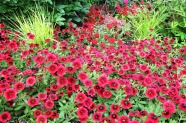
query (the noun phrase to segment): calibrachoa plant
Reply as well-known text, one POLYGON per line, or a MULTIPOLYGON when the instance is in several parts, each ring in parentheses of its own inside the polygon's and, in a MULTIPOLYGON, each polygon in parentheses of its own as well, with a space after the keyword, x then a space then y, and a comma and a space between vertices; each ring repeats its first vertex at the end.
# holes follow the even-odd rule
MULTIPOLYGON (((7 122, 12 121, 19 122, 54 123, 82 122, 93 123, 97 122, 102 123, 138 123, 142 122, 147 123, 170 122, 184 122, 186 115, 186 65, 185 63, 186 49, 185 45, 179 49, 171 48, 175 40, 167 37, 161 40, 152 38, 148 39, 132 41, 130 44, 126 44, 125 41, 118 39, 117 35, 100 34, 94 31, 94 27, 97 23, 88 22, 83 23, 83 27, 74 27, 72 23, 69 23, 69 27, 61 31, 59 26, 55 28, 54 35, 55 41, 51 47, 44 49, 39 49, 37 44, 31 44, 28 50, 25 46, 25 41, 19 39, 17 35, 13 37, 8 34, 12 34, 11 30, 6 29, 3 23, 0 24, 0 36, 1 34, 0 48, 0 122, 7 122), (71 34, 64 39, 64 34, 71 34)), ((110 30, 115 31, 115 25, 111 25, 110 30)))

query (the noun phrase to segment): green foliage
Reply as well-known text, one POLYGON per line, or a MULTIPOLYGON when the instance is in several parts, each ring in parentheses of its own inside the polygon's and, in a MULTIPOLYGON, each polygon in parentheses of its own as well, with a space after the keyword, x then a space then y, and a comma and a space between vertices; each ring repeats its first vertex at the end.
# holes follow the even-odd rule
POLYGON ((46 5, 49 9, 48 14, 47 16, 52 17, 53 20, 51 20, 55 23, 56 23, 61 26, 67 26, 68 22, 71 21, 77 24, 80 24, 82 19, 89 10, 89 8, 94 2, 98 2, 101 0, 90 0, 86 1, 82 0, 62 0, 64 1, 56 0, 15 0, 2 0, 0 3, 0 21, 2 22, 6 22, 7 24, 7 17, 12 20, 16 19, 14 18, 16 17, 12 16, 12 12, 15 12, 20 14, 20 10, 23 12, 21 13, 28 15, 30 9, 35 9, 35 3, 37 3, 42 6, 40 7, 46 7, 46 5), (53 13, 53 18, 51 14, 51 13, 53 13))
POLYGON ((175 38, 179 41, 177 42, 180 44, 175 46, 180 47, 186 45, 186 8, 185 3, 186 5, 186 0, 170 0, 166 1, 162 0, 157 0, 157 1, 153 3, 153 5, 159 7, 159 8, 166 7, 166 9, 165 13, 169 14, 166 20, 160 27, 160 34, 161 32, 164 36, 168 36, 166 35, 173 37, 177 37, 175 38))

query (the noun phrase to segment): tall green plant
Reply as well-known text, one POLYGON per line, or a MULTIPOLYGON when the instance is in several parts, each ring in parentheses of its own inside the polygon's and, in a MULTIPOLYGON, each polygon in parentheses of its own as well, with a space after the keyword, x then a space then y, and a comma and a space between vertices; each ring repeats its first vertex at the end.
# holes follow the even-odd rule
POLYGON ((132 25, 134 30, 132 31, 134 31, 133 35, 135 39, 141 39, 148 38, 149 36, 149 34, 156 35, 157 35, 158 29, 159 28, 157 28, 159 24, 165 20, 167 15, 165 12, 166 9, 164 8, 159 8, 161 9, 157 11, 153 10, 149 11, 150 10, 144 9, 139 11, 138 14, 134 15, 130 15, 128 16, 128 20, 131 24, 132 25))
POLYGON ((42 48, 47 46, 47 43, 44 41, 47 39, 52 39, 53 35, 53 33, 54 29, 52 24, 50 18, 47 17, 46 12, 47 12, 46 8, 44 8, 38 5, 37 4, 35 9, 33 9, 29 10, 29 14, 27 15, 23 14, 23 12, 22 11, 20 15, 16 14, 14 14, 15 18, 15 21, 10 21, 13 23, 11 23, 14 28, 14 29, 18 29, 18 30, 21 34, 21 39, 26 40, 28 44, 29 43, 35 43, 39 44, 42 48), (30 33, 34 35, 34 39, 29 39, 28 34, 29 33, 30 33))

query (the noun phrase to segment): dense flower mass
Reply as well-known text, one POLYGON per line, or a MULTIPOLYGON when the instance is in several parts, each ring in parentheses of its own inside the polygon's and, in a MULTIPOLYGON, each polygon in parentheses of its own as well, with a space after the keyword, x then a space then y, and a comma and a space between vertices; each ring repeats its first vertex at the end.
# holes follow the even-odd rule
MULTIPOLYGON (((83 22, 81 27, 75 26, 70 21, 69 27, 62 30, 59 26, 56 26, 53 39, 46 39, 45 43, 51 44, 48 48, 40 49, 38 44, 29 44, 22 40, 10 30, 6 29, 4 24, 0 23, 0 37, 1 35, 0 47, 0 122, 4 123, 11 121, 44 123, 51 122, 71 122, 75 122, 124 123, 147 123, 170 122, 176 119, 184 120, 186 109, 186 92, 185 94, 186 66, 185 62, 186 56, 186 46, 178 48, 173 47, 174 39, 165 37, 165 38, 158 39, 151 37, 140 40, 133 40, 128 43, 124 39, 130 39, 130 32, 121 28, 128 24, 110 15, 103 14, 107 7, 100 8, 97 6, 91 6, 85 22, 83 22)), ((126 16, 138 14, 138 9, 143 9, 133 3, 130 8, 127 3, 130 1, 125 0, 123 8, 118 5, 116 7, 118 13, 126 16)), ((28 40, 34 40, 37 34, 27 33, 28 40)))

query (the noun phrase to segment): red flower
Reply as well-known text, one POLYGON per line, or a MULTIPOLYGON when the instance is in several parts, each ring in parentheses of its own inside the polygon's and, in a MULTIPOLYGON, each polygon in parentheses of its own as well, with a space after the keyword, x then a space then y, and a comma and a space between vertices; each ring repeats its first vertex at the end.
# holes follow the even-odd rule
POLYGON ((47 100, 45 103, 45 107, 48 109, 52 109, 54 106, 54 102, 51 100, 47 100))
POLYGON ((34 63, 35 62, 39 64, 43 64, 45 62, 45 58, 44 57, 39 55, 40 56, 36 56, 34 59, 34 63))
POLYGON ((111 113, 110 116, 110 120, 113 121, 114 121, 118 119, 118 114, 114 113, 111 113))
POLYGON ((37 118, 36 123, 47 123, 47 118, 43 115, 39 115, 37 118))
POLYGON ((74 73, 75 71, 74 67, 71 67, 69 66, 65 68, 68 73, 74 73))
POLYGON ((0 122, 4 123, 10 120, 11 118, 11 117, 10 113, 6 111, 7 112, 2 112, 4 113, 0 114, 0 122))
POLYGON ((84 82, 84 86, 88 88, 94 85, 93 84, 93 83, 91 79, 86 79, 84 82))
POLYGON ((59 86, 55 84, 52 84, 50 87, 51 90, 55 92, 59 90, 59 86))
POLYGON ((115 43, 115 38, 110 38, 109 37, 108 42, 112 44, 115 43))
POLYGON ((86 73, 84 72, 80 72, 78 75, 78 79, 83 82, 84 82, 84 80, 88 79, 88 77, 86 73))
POLYGON ((93 103, 92 98, 88 97, 87 98, 85 102, 84 101, 84 106, 88 108, 89 109, 93 103))
POLYGON ((118 119, 118 123, 130 123, 130 120, 128 116, 122 115, 124 116, 120 116, 118 119))
POLYGON ((171 115, 171 112, 167 110, 164 110, 162 113, 162 117, 169 119, 171 115))
POLYGON ((58 69, 58 66, 56 64, 52 64, 48 67, 48 71, 51 73, 55 73, 58 69))
POLYGON ((31 76, 29 77, 28 77, 26 81, 26 85, 31 86, 33 86, 36 82, 36 78, 32 76, 31 76))
POLYGON ((100 112, 105 112, 106 110, 106 106, 103 104, 101 104, 97 106, 97 111, 100 112))
POLYGON ((132 106, 132 105, 129 100, 125 99, 121 101, 122 108, 127 109, 131 108, 132 106))
POLYGON ((39 93, 38 95, 38 99, 41 100, 45 100, 47 98, 47 94, 43 93, 39 93))
POLYGON ((68 83, 67 79, 65 77, 61 77, 57 79, 57 85, 62 88, 63 87, 67 85, 68 83))
POLYGON ((141 110, 143 111, 139 111, 138 114, 139 117, 143 117, 147 115, 147 111, 145 110, 141 110))
POLYGON ((145 93, 146 96, 150 99, 152 99, 156 97, 157 95, 156 90, 153 88, 148 88, 145 93))
POLYGON ((72 62, 72 66, 76 69, 80 69, 82 66, 81 62, 77 60, 76 60, 72 62))
POLYGON ((113 89, 117 90, 119 87, 119 83, 115 80, 109 80, 109 86, 112 90, 113 89))
POLYGON ((47 60, 48 62, 52 62, 52 63, 56 61, 57 59, 57 58, 54 54, 50 53, 47 55, 47 60))
POLYGON ((93 121, 97 122, 101 122, 102 118, 102 114, 98 112, 94 112, 96 113, 93 113, 92 117, 93 121))
POLYGON ((17 93, 15 89, 11 88, 7 89, 4 93, 4 96, 7 101, 10 101, 16 99, 17 95, 17 93))
POLYGON ((51 119, 55 119, 59 117, 58 113, 56 112, 58 111, 53 111, 52 114, 51 119))
POLYGON ((36 118, 40 115, 42 115, 42 111, 36 109, 34 112, 34 117, 36 118))
POLYGON ((39 104, 38 99, 36 98, 30 98, 27 103, 30 107, 33 107, 39 104))
POLYGON ((78 93, 75 98, 75 101, 81 103, 85 102, 87 98, 87 96, 83 93, 78 93))
POLYGON ((57 71, 57 75, 61 77, 65 74, 66 70, 65 72, 65 67, 63 66, 59 66, 57 71))
POLYGON ((88 95, 93 96, 95 95, 95 90, 96 89, 92 88, 88 90, 88 95))
POLYGON ((52 115, 53 114, 51 110, 46 110, 44 113, 44 115, 47 117, 45 118, 50 118, 52 115))
POLYGON ((86 108, 82 107, 79 107, 77 111, 77 114, 79 118, 83 118, 88 116, 88 112, 86 108))
POLYGON ((103 75, 99 77, 98 80, 99 85, 103 87, 108 84, 108 78, 104 75, 103 75))
POLYGON ((113 113, 117 113, 120 109, 120 106, 117 104, 112 104, 110 107, 110 111, 113 113))
POLYGON ((180 102, 178 106, 179 109, 185 112, 186 112, 186 102, 180 102))
POLYGON ((170 111, 171 114, 176 112, 176 108, 174 104, 172 102, 168 101, 167 101, 163 103, 164 110, 169 111, 170 111))
POLYGON ((153 123, 158 123, 159 117, 155 115, 155 114, 151 112, 148 117, 146 121, 147 123, 147 121, 151 121, 153 123))
POLYGON ((104 90, 103 95, 104 98, 110 98, 112 95, 111 91, 107 90, 104 90))
POLYGON ((31 33, 27 33, 27 35, 28 39, 33 40, 34 40, 35 36, 35 35, 31 33))
POLYGON ((16 82, 14 88, 16 91, 23 90, 25 86, 24 83, 20 82, 16 82))

